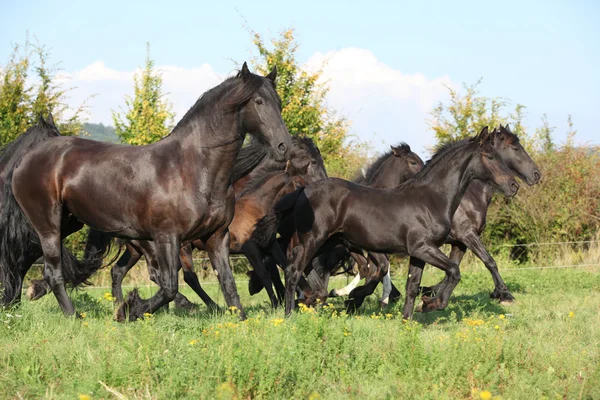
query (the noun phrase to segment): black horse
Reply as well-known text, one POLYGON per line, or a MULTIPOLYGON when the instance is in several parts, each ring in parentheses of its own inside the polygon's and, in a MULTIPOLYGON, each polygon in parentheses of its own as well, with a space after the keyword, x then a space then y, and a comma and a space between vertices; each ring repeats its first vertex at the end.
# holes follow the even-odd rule
MULTIPOLYGON (((400 293, 391 282, 389 270, 389 259, 385 254, 369 253, 365 257, 360 249, 346 247, 341 241, 337 240, 338 242, 332 250, 318 255, 312 263, 313 269, 309 274, 307 279, 312 288, 319 292, 314 296, 322 301, 326 301, 329 277, 341 266, 346 265, 350 256, 358 265, 358 273, 350 284, 341 289, 332 289, 329 295, 333 297, 349 295, 352 291, 355 297, 360 296, 360 291, 353 292, 362 278, 366 278, 366 283, 370 286, 373 281, 375 285, 383 279, 384 289, 381 300, 381 304, 387 304, 391 297, 394 301, 400 298, 400 293)), ((368 168, 364 174, 360 173, 352 181, 356 183, 373 188, 390 189, 398 187, 417 173, 423 168, 424 164, 422 160, 417 154, 412 152, 409 145, 405 143, 401 143, 382 155, 368 168)), ((332 246, 329 242, 326 246, 332 246)))
MULTIPOLYGON (((355 247, 348 247, 341 241, 334 237, 327 242, 305 271, 308 283, 302 278, 300 283, 305 304, 313 304, 316 299, 325 301, 328 295, 327 288, 330 276, 343 266, 345 271, 351 268, 351 260, 357 261, 359 272, 364 277, 376 276, 376 271, 389 266, 389 262, 386 256, 381 254, 369 254, 367 259, 362 250, 355 247), (369 268, 373 263, 369 264, 369 260, 374 261, 378 269, 369 268)), ((410 146, 404 142, 396 146, 390 146, 391 150, 385 153, 372 163, 366 172, 357 174, 352 182, 376 188, 395 188, 422 169, 424 164, 420 157, 411 151, 410 146)), ((288 218, 280 224, 282 234, 278 240, 279 248, 288 249, 288 257, 293 245, 293 235, 295 231, 292 218, 288 218)), ((265 263, 271 273, 279 297, 284 298, 284 287, 280 280, 275 261, 273 257, 267 257, 265 263)), ((264 287, 262 282, 253 271, 250 275, 249 290, 251 295, 259 292, 264 287)), ((390 292, 384 295, 394 298, 400 298, 400 292, 392 285, 390 292)), ((284 269, 288 263, 284 260, 278 264, 284 269)), ((342 290, 339 294, 334 291, 332 296, 340 296, 346 294, 342 290)), ((359 275, 358 278, 348 293, 357 285, 361 278, 359 275)), ((389 273, 384 278, 389 277, 389 273)))
MULTIPOLYGON (((486 249, 481 241, 480 236, 485 227, 487 212, 494 193, 494 188, 480 181, 475 180, 469 186, 461 202, 452 219, 452 228, 446 243, 451 245, 452 249, 449 258, 459 266, 467 249, 470 249, 481 260, 492 275, 495 287, 490 297, 504 303, 508 303, 515 300, 500 275, 495 261, 486 249)), ((500 126, 496 133, 495 147, 498 154, 513 173, 531 186, 539 182, 542 175, 538 168, 521 144, 518 137, 511 131, 508 125, 500 126)), ((421 288, 423 295, 430 296, 438 292, 447 281, 445 280, 432 287, 421 288)))
MULTIPOLYGON (((80 229, 84 223, 96 230, 125 239, 153 240, 159 271, 160 290, 149 300, 137 299, 130 309, 131 320, 153 312, 174 299, 177 293, 177 272, 179 268, 179 248, 197 238, 203 239, 211 262, 216 269, 228 305, 237 307, 241 317, 245 318, 229 264, 229 224, 233 216, 234 197, 231 182, 232 168, 247 132, 269 143, 280 160, 288 159, 291 140, 281 116, 281 101, 275 89, 275 69, 266 77, 251 74, 245 63, 240 72, 204 94, 180 121, 169 136, 154 144, 143 146, 116 145, 78 138, 64 137, 52 139, 44 146, 38 146, 26 155, 14 172, 11 186, 5 185, 11 213, 3 213, 4 219, 0 220, 0 239, 3 250, 18 253, 23 240, 8 240, 7 233, 11 218, 24 213, 32 224, 19 227, 21 236, 34 229, 42 246, 45 262, 44 275, 65 314, 72 315, 76 311, 66 292, 62 267, 61 241, 63 237, 80 229)), ((18 264, 0 266, 18 271, 18 264)))
MULTIPOLYGON (((331 236, 336 235, 348 243, 371 252, 408 254, 411 258, 404 317, 412 317, 415 299, 418 294, 422 268, 426 262, 443 270, 448 276, 448 284, 442 287, 438 296, 424 299, 423 312, 446 308, 451 293, 460 279, 459 267, 439 250, 450 232, 452 217, 471 181, 477 179, 487 182, 502 190, 508 196, 514 196, 520 187, 508 168, 498 156, 494 148, 494 138, 485 127, 480 134, 472 138, 448 144, 439 150, 419 173, 396 189, 373 189, 339 179, 329 179, 317 182, 282 198, 275 208, 273 213, 281 215, 292 212, 299 243, 293 250, 289 266, 285 269, 286 289, 286 314, 291 313, 296 286, 305 268, 320 248, 331 236)), ((264 235, 273 238, 278 225, 275 219, 273 226, 264 226, 264 235)))
MULTIPOLYGON (((26 236, 22 237, 21 250, 18 254, 2 251, 2 256, 10 257, 10 261, 5 258, 0 260, 0 304, 7 305, 20 302, 23 281, 26 274, 35 261, 39 259, 43 254, 40 242, 34 232, 29 230, 26 236), (3 267, 12 264, 19 267, 15 269, 3 267)), ((50 114, 47 121, 40 115, 37 124, 30 128, 23 134, 0 150, 0 189, 11 184, 14 169, 27 152, 42 142, 61 136, 50 114)), ((102 236, 97 232, 91 232, 86 245, 86 258, 80 261, 67 249, 62 245, 61 252, 63 256, 63 271, 65 277, 73 287, 88 283, 87 279, 90 273, 98 269, 102 263, 102 255, 97 253, 99 248, 108 249, 102 236)), ((10 220, 11 225, 7 226, 7 234, 18 236, 20 224, 28 224, 25 218, 19 219, 22 215, 10 220)), ((0 209, 8 210, 4 203, 11 201, 6 197, 9 190, 0 190, 0 209)))

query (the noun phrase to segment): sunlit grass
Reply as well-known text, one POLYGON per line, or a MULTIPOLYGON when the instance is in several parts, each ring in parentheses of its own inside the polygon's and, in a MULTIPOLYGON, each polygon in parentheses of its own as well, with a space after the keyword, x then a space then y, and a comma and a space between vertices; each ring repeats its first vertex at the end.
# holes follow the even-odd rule
MULTIPOLYGON (((448 309, 442 312, 415 315, 415 321, 402 321, 400 305, 381 311, 374 295, 356 315, 346 316, 341 298, 316 309, 301 308, 290 318, 284 318, 282 310, 270 311, 265 293, 250 297, 243 281, 237 285, 249 318, 241 322, 229 312, 219 316, 210 315, 203 306, 191 313, 174 310, 158 313, 135 323, 118 324, 112 320, 114 307, 107 289, 88 289, 73 294, 77 309, 84 314, 82 320, 62 317, 53 296, 37 302, 24 302, 20 308, 0 311, 0 398, 169 398, 472 398, 476 399, 511 398, 598 398, 600 394, 600 274, 593 270, 554 270, 550 271, 524 271, 504 275, 518 302, 506 308, 488 299, 492 288, 490 276, 483 272, 465 273, 448 309)), ((205 285, 207 291, 224 305, 217 285, 205 285)), ((441 276, 427 273, 426 279, 432 283, 441 276)), ((196 296, 184 287, 184 293, 198 303, 196 296)), ((154 289, 143 288, 142 294, 147 297, 154 289)))

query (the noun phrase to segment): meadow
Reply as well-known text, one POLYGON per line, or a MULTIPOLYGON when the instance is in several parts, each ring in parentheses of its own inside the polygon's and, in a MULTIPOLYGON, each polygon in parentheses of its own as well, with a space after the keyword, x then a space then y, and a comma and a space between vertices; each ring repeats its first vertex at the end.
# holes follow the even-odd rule
MULTIPOLYGON (((473 267, 463 271, 463 278, 445 311, 415 315, 415 321, 402 321, 400 304, 381 311, 374 295, 358 313, 349 317, 343 310, 343 301, 337 298, 317 309, 302 308, 290 318, 284 318, 282 310, 270 311, 265 293, 249 297, 243 276, 239 277, 238 288, 249 317, 243 323, 230 314, 209 315, 203 305, 191 312, 171 309, 134 323, 113 322, 114 306, 107 288, 90 288, 72 293, 77 309, 84 314, 82 319, 63 318, 53 297, 49 296, 37 302, 26 301, 17 309, 0 310, 0 399, 155 399, 188 398, 246 399, 253 398, 335 399, 402 398, 445 399, 600 399, 600 275, 597 268, 531 270, 511 268, 502 272, 517 301, 505 307, 490 300, 491 278, 483 268, 473 267)), ((205 287, 223 306, 224 300, 213 281, 205 287)), ((426 283, 434 283, 442 276, 428 269, 424 276, 426 283)), ((400 268, 393 279, 402 289, 405 274, 400 268)), ((196 302, 198 298, 183 285, 182 291, 196 302)), ((337 278, 332 285, 344 285, 347 278, 337 278)), ((142 287, 143 295, 149 295, 154 288, 142 287)))

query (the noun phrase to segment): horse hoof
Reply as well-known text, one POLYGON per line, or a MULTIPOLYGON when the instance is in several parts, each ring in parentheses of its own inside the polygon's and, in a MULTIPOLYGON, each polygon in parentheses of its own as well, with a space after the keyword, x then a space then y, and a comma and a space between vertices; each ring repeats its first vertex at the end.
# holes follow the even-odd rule
POLYGON ((423 296, 422 299, 422 303, 420 312, 425 313, 426 313, 441 309, 439 302, 439 299, 436 297, 430 298, 432 297, 423 296))
POLYGON ((421 313, 422 311, 422 305, 420 304, 416 306, 414 311, 417 312, 421 313))
POLYGON ((127 321, 127 315, 128 307, 127 303, 123 302, 116 308, 114 316, 115 321, 122 323, 127 321))
POLYGON ((514 299, 504 299, 500 301, 499 304, 505 306, 509 306, 514 304, 514 299))
POLYGON ((192 311, 196 309, 197 305, 191 302, 188 299, 184 298, 180 298, 176 297, 175 301, 174 301, 176 308, 182 309, 188 311, 192 311))
POLYGON ((332 289, 329 294, 329 297, 336 298, 334 297, 339 297, 337 293, 336 289, 332 289))

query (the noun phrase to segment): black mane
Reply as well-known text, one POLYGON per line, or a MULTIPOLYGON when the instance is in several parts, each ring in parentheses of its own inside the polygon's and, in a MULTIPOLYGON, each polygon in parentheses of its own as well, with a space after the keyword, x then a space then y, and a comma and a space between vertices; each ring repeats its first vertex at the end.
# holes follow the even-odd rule
MULTIPOLYGON (((363 176, 362 172, 358 172, 352 180, 354 182, 363 185, 368 186, 372 184, 379 170, 382 166, 389 158, 394 156, 392 150, 389 150, 383 154, 369 166, 365 174, 363 176)), ((398 148, 404 151, 409 151, 410 153, 410 148, 408 144, 404 142, 401 142, 394 148, 398 148)))
POLYGON ((410 179, 399 187, 409 187, 415 183, 422 181, 427 176, 429 171, 453 155, 459 150, 475 142, 470 138, 457 140, 457 139, 448 141, 435 147, 435 152, 431 158, 427 160, 423 168, 410 179))
POLYGON ((20 135, 13 141, 5 145, 0 148, 0 168, 6 168, 8 163, 7 162, 20 160, 26 151, 30 150, 34 145, 51 137, 61 136, 57 129, 52 125, 40 120, 37 124, 31 127, 24 133, 20 135), (13 160, 9 160, 12 156, 13 160))
POLYGON ((266 147, 256 139, 252 139, 249 145, 242 148, 238 154, 232 173, 232 182, 235 182, 253 170, 264 158, 269 153, 266 147))
MULTIPOLYGON (((268 81, 274 89, 274 83, 268 79, 258 75, 251 73, 245 78, 242 78, 240 71, 236 76, 228 78, 219 85, 207 91, 199 97, 195 104, 191 107, 183 117, 172 130, 171 134, 185 126, 200 112, 207 109, 211 109, 219 107, 224 112, 235 112, 245 105, 256 92, 268 81)), ((219 118, 218 113, 209 113, 208 118, 219 118)))

